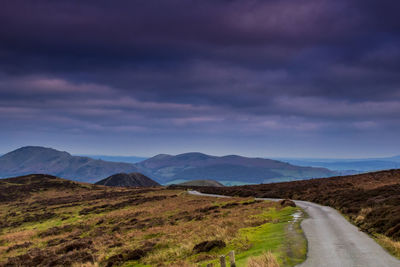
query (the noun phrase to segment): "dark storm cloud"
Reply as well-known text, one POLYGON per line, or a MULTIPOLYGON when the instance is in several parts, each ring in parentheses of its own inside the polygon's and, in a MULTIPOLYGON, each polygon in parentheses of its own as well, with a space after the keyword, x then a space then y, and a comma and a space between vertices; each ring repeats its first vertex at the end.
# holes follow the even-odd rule
POLYGON ((350 134, 379 128, 397 132, 399 123, 400 101, 400 22, 397 18, 400 5, 397 1, 347 0, 330 1, 326 0, 236 1, 221 0, 115 1, 38 1, 16 0, 3 2, 0 11, 0 119, 4 128, 18 130, 24 129, 88 133, 95 132, 158 133, 162 134, 179 132, 181 136, 191 133, 214 133, 261 134, 267 131, 276 132, 276 137, 285 132, 316 132, 322 139, 324 135, 335 135, 338 128, 350 134))

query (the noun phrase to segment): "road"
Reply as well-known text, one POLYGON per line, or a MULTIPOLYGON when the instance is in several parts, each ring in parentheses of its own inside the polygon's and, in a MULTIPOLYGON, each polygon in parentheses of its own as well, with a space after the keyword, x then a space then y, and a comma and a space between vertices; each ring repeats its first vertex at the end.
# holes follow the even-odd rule
MULTIPOLYGON (((393 257, 387 252, 371 238, 349 222, 338 212, 332 208, 305 201, 295 201, 296 205, 301 208, 310 216, 302 221, 301 226, 308 241, 308 251, 306 261, 299 265, 299 267, 396 267, 400 267, 400 261, 393 257)), ((189 191, 190 194, 197 195, 219 197, 218 195, 203 194, 195 191, 189 191)), ((278 199, 263 199, 276 201, 278 199)))

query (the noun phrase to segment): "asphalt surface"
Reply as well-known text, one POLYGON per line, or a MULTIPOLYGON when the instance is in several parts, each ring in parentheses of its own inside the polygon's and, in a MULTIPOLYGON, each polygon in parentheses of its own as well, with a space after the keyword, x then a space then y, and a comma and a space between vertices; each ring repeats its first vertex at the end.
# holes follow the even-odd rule
MULTIPOLYGON (((299 267, 391 267, 400 267, 400 261, 387 252, 371 238, 349 222, 338 212, 332 208, 305 201, 295 201, 296 205, 300 207, 310 216, 302 221, 301 226, 308 241, 308 251, 306 261, 299 265, 299 267)), ((189 194, 206 196, 221 197, 217 195, 204 194, 194 191, 189 191, 189 194)), ((263 199, 276 201, 278 199, 263 199)))

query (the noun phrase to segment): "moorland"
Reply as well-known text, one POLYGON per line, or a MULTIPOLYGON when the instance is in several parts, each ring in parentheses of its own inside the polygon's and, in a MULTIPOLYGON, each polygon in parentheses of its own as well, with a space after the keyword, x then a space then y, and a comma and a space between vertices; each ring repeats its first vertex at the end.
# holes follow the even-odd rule
POLYGON ((348 220, 373 237, 385 248, 398 257, 400 257, 400 170, 389 170, 355 175, 288 182, 281 183, 227 187, 198 187, 196 190, 206 193, 245 197, 280 198, 285 198, 309 201, 332 207, 341 212, 348 220))
POLYGON ((305 259, 306 251, 306 242, 299 226, 299 221, 293 222, 293 214, 299 212, 299 208, 266 201, 257 201, 252 198, 242 197, 228 199, 193 196, 181 189, 171 189, 163 187, 145 188, 133 188, 111 187, 75 182, 47 175, 29 175, 21 177, 0 180, 0 266, 173 266, 204 266, 209 263, 216 263, 220 255, 226 254, 233 249, 236 253, 237 266, 244 266, 260 260, 265 255, 269 255, 282 266, 294 266, 305 259))

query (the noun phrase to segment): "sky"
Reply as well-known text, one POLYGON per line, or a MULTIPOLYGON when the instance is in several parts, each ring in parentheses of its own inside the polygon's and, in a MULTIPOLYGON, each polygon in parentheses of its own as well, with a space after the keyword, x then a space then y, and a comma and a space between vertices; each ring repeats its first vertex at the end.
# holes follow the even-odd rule
POLYGON ((15 0, 2 2, 0 10, 0 154, 27 145, 41 145, 80 154, 98 154, 150 156, 161 153, 175 154, 196 151, 217 155, 234 154, 269 157, 374 157, 400 154, 400 21, 398 17, 400 2, 395 0, 166 0, 92 0, 15 0))

